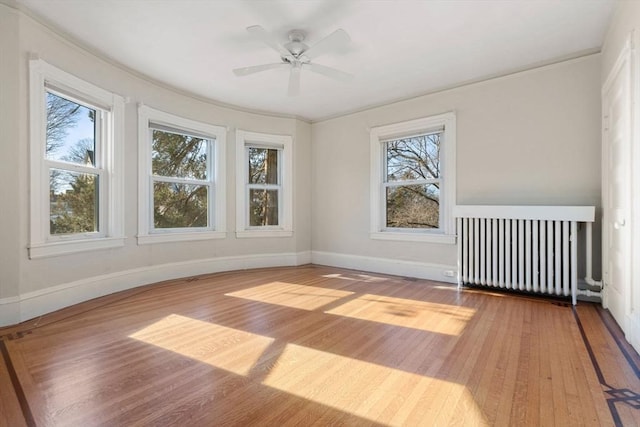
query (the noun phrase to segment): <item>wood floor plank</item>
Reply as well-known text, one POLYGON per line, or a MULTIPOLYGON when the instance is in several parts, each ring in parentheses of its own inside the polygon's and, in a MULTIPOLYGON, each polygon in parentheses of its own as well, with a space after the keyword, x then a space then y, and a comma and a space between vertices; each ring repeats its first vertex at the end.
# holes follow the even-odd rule
MULTIPOLYGON (((594 354, 597 366, 600 370, 605 384, 600 384, 604 398, 613 399, 613 406, 618 417, 621 425, 640 425, 640 411, 636 408, 640 407, 640 379, 637 372, 621 352, 618 342, 602 321, 602 317, 599 313, 600 309, 593 307, 578 307, 577 311, 594 354)), ((621 345, 627 349, 632 362, 637 368, 638 356, 626 343, 620 342, 621 345)), ((611 318, 612 326, 617 327, 611 318)))
MULTIPOLYGON (((13 385, 10 372, 5 362, 3 355, 0 355, 0 427, 16 427, 27 426, 27 423, 23 415, 19 400, 13 385)), ((2 342, 0 345, 5 345, 2 342)))
MULTIPOLYGON (((580 304, 574 313, 570 306, 545 300, 471 289, 459 290, 454 285, 311 265, 292 268, 263 269, 215 274, 164 282, 90 301, 4 330, 4 334, 13 338, 5 343, 36 425, 191 425, 358 425, 391 426, 418 425, 614 425, 640 425, 638 370, 633 367, 640 359, 615 333, 615 324, 592 304, 580 304)), ((13 388, 6 383, 6 367, 0 366, 0 425, 25 425, 13 388)))

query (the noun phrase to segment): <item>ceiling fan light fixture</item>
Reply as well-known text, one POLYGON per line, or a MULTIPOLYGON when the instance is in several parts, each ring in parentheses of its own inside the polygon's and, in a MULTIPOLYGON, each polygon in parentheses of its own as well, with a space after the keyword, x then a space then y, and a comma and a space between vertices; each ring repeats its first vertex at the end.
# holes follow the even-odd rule
POLYGON ((285 44, 284 46, 291 54, 297 58, 307 50, 309 49, 309 46, 304 43, 305 35, 304 31, 300 30, 291 30, 288 34, 289 43, 285 44))

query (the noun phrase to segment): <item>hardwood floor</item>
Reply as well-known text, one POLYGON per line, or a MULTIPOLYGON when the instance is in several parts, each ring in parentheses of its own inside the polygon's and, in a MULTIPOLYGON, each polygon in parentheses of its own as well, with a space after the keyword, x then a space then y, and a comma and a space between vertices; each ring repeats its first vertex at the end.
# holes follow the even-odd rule
POLYGON ((566 303, 469 289, 459 292, 454 285, 317 266, 305 266, 218 274, 156 284, 80 304, 0 332, 0 425, 74 426, 203 425, 370 425, 374 426, 437 425, 640 425, 640 361, 606 313, 590 303, 580 303, 575 310, 566 303))

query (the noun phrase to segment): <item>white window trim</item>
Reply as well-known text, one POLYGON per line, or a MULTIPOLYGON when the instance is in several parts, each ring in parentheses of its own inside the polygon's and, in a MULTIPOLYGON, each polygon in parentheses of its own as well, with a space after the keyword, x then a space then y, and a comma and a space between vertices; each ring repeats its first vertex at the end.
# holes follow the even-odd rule
POLYGON ((123 206, 124 184, 123 178, 124 164, 123 146, 124 128, 124 99, 120 96, 89 83, 55 67, 40 59, 31 59, 29 64, 30 159, 30 218, 29 257, 33 259, 124 246, 124 211, 123 206), (109 118, 103 125, 105 133, 102 151, 102 163, 107 176, 105 184, 107 191, 101 198, 102 203, 101 210, 106 215, 102 223, 103 229, 100 234, 82 233, 51 238, 49 231, 50 210, 49 197, 49 179, 45 156, 46 146, 46 90, 47 86, 77 98, 83 99, 109 112, 109 118))
POLYGON ((139 192, 138 205, 138 230, 137 241, 139 245, 169 242, 191 241, 226 238, 226 174, 225 170, 226 158, 226 127, 203 123, 181 117, 140 104, 138 110, 138 185, 139 192), (214 207, 213 220, 209 227, 202 229, 173 229, 161 230, 153 229, 153 209, 152 194, 150 182, 152 171, 150 130, 150 122, 163 125, 178 130, 189 131, 215 139, 213 146, 213 182, 214 194, 213 203, 214 207))
POLYGON ((236 130, 236 237, 240 238, 277 237, 293 237, 293 160, 292 137, 287 135, 278 135, 236 130), (248 167, 245 148, 248 143, 281 149, 281 170, 279 171, 282 181, 281 207, 279 220, 280 226, 256 227, 248 227, 248 216, 246 194, 248 174, 248 167))
POLYGON ((455 244, 455 219, 453 215, 453 208, 456 203, 456 116, 454 111, 442 114, 409 121, 372 128, 370 132, 370 223, 370 238, 374 239, 455 244), (383 169, 384 157, 383 142, 392 138, 398 138, 405 135, 428 131, 441 126, 445 128, 443 136, 443 146, 440 153, 442 169, 442 181, 445 190, 441 192, 441 229, 435 230, 426 230, 422 229, 410 230, 404 229, 396 231, 388 228, 383 224, 385 216, 384 198, 382 192, 384 173, 383 169))

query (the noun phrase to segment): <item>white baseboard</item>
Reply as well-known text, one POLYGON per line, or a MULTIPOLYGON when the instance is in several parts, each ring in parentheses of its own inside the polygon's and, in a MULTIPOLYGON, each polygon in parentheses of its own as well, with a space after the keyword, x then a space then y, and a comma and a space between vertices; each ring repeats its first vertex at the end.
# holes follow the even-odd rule
POLYGON ((311 262, 314 264, 345 268, 354 269, 378 273, 418 278, 451 283, 456 283, 456 278, 455 273, 458 268, 454 265, 446 265, 408 261, 343 254, 318 251, 311 252, 311 262), (446 272, 451 272, 452 276, 447 276, 446 272))
POLYGON ((87 278, 37 291, 26 293, 16 297, 0 299, 0 327, 15 324, 82 302, 117 292, 148 284, 186 277, 220 272, 260 268, 303 265, 311 262, 311 251, 296 253, 284 253, 226 257, 209 259, 204 259, 144 267, 98 276, 87 278))
POLYGON ((227 257, 189 261, 137 268, 83 279, 23 294, 19 296, 0 299, 0 327, 19 323, 81 302, 144 285, 173 279, 220 272, 260 268, 304 265, 312 262, 316 264, 368 271, 378 273, 405 276, 454 283, 456 278, 445 276, 446 271, 455 271, 455 266, 405 261, 314 251, 306 251, 297 253, 285 253, 227 257))
POLYGON ((17 323, 20 316, 20 297, 9 297, 7 298, 0 298, 0 327, 10 325, 17 323))

